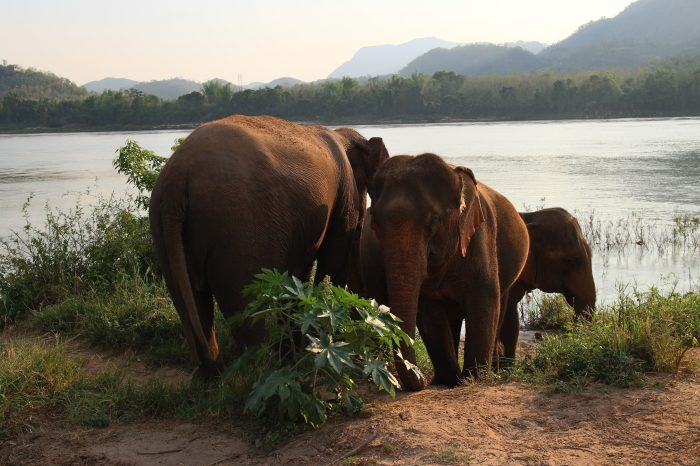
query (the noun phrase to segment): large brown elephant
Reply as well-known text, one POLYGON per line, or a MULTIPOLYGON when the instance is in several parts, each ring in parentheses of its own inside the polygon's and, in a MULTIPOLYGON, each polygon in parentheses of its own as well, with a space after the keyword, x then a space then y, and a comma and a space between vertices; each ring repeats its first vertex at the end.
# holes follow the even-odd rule
MULTIPOLYGON (((371 180, 377 167, 389 157, 381 138, 367 140, 354 130, 343 128, 333 131, 321 126, 303 126, 273 117, 232 116, 202 126, 191 133, 167 162, 155 183, 150 205, 150 224, 157 252, 169 291, 182 322, 183 329, 200 376, 207 379, 222 373, 223 365, 213 326, 214 296, 224 316, 228 318, 246 306, 242 290, 263 267, 286 270, 299 277, 307 274, 316 258, 318 276, 330 275, 338 284, 346 282, 349 259, 365 213, 367 183, 371 180)), ((261 323, 253 327, 246 323, 233 331, 234 342, 241 349, 261 341, 265 333, 261 323)))
POLYGON ((596 292, 592 269, 592 251, 583 234, 576 218, 563 208, 549 208, 520 214, 527 226, 530 239, 530 247, 527 262, 519 278, 510 290, 507 309, 500 335, 506 358, 514 358, 519 334, 519 324, 517 304, 527 292, 537 289, 547 292, 562 293, 577 315, 590 318, 595 306, 596 292))
MULTIPOLYGON (((435 369, 434 384, 454 386, 464 377, 477 374, 479 368, 490 367, 501 316, 508 290, 520 274, 526 260, 528 248, 528 234, 524 223, 511 203, 499 193, 476 180, 470 168, 449 166, 436 154, 424 154, 417 156, 398 156, 390 158, 378 171, 370 188, 372 204, 365 222, 360 247, 360 264, 363 293, 389 305, 393 313, 402 319, 402 329, 413 337, 417 324, 435 369), (467 318, 464 366, 461 370, 453 342, 458 341, 461 322, 467 318)), ((397 360, 397 371, 404 388, 419 391, 426 384, 397 360)), ((412 363, 416 363, 413 349, 401 347, 402 355, 412 363)))

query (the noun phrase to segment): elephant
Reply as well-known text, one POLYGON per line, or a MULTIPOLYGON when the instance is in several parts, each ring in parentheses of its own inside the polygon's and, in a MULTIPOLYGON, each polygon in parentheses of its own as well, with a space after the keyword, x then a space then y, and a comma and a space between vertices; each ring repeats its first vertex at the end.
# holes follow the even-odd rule
MULTIPOLYGON (((366 217, 360 243, 359 259, 362 293, 388 305, 393 313, 401 319, 401 328, 413 338, 418 327, 435 370, 433 384, 455 386, 464 378, 477 375, 480 368, 490 368, 497 335, 509 288, 519 276, 526 262, 529 240, 525 224, 514 207, 504 196, 482 183, 478 183, 470 168, 450 165, 437 155, 426 153, 416 156, 393 156, 380 167, 369 189, 372 204, 366 217), (467 318, 464 366, 460 371, 455 344, 459 342, 461 322, 467 318)), ((415 391, 425 388, 425 381, 395 357, 397 373, 404 389, 415 391)), ((405 359, 415 365, 415 350, 404 345, 399 349, 405 359)))
POLYGON ((577 315, 590 319, 596 303, 596 290, 592 270, 592 251, 584 236, 576 218, 563 208, 556 207, 519 214, 527 226, 530 239, 530 247, 526 264, 519 278, 510 290, 506 312, 500 333, 500 339, 503 345, 503 356, 514 360, 519 331, 519 324, 517 304, 527 292, 537 289, 547 292, 562 293, 577 315))
MULTIPOLYGON (((317 259, 317 277, 331 276, 338 284, 346 283, 350 258, 357 242, 365 213, 367 186, 377 169, 389 156, 381 137, 367 139, 348 127, 333 130, 320 126, 304 126, 270 116, 249 116, 235 115, 202 125, 190 134, 165 164, 155 183, 150 201, 149 218, 156 251, 168 289, 180 318, 193 362, 198 366, 194 374, 206 380, 219 376, 224 368, 214 328, 214 297, 225 318, 229 318, 247 306, 241 291, 263 267, 288 271, 297 276, 308 274, 317 259)), ((231 330, 236 352, 263 341, 265 336, 264 324, 247 322, 231 330)))

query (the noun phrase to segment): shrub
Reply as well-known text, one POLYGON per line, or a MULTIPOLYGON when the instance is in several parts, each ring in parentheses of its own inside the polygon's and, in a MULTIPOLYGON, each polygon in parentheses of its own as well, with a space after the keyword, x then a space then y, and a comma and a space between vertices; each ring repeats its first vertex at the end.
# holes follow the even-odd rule
POLYGON ((560 294, 549 294, 537 293, 534 302, 529 303, 522 308, 522 318, 525 328, 533 330, 559 330, 571 327, 573 323, 575 314, 573 308, 567 303, 565 298, 560 294))
MULTIPOLYGON (((388 360, 400 343, 413 344, 412 340, 398 327, 398 319, 385 307, 361 298, 345 289, 332 285, 327 279, 315 286, 312 282, 303 283, 295 277, 272 270, 263 270, 244 291, 253 298, 246 315, 253 319, 264 319, 269 334, 253 366, 263 371, 252 387, 244 408, 257 416, 275 423, 293 423, 300 419, 312 427, 317 427, 324 423, 329 413, 341 410, 350 413, 358 412, 362 405, 362 400, 355 390, 355 379, 359 377, 371 380, 376 387, 394 395, 398 382, 388 368, 388 360)), ((419 374, 417 367, 409 366, 419 374)))
POLYGON ((48 305, 57 303, 71 295, 76 295, 88 290, 101 290, 108 289, 125 275, 152 278, 158 269, 151 242, 147 219, 140 217, 136 214, 138 210, 132 198, 118 199, 111 197, 98 197, 94 206, 87 211, 78 200, 75 207, 65 212, 46 208, 44 225, 40 227, 33 226, 25 213, 26 223, 22 231, 14 233, 10 238, 0 241, 0 326, 13 321, 31 309, 39 310, 48 305))
POLYGON ((680 369, 683 358, 688 349, 700 343, 700 296, 697 292, 661 294, 656 288, 644 293, 637 292, 631 297, 621 296, 616 304, 604 309, 599 309, 591 321, 578 321, 567 333, 546 337, 538 349, 534 358, 521 361, 516 364, 509 375, 516 379, 569 386, 578 386, 591 382, 599 382, 623 387, 641 383, 645 372, 660 372, 675 373, 680 369))
MULTIPOLYGON (((133 185, 138 190, 137 203, 142 209, 147 209, 149 204, 149 198, 146 194, 151 192, 160 171, 167 160, 167 158, 156 155, 154 152, 140 147, 138 143, 132 140, 127 140, 124 146, 117 149, 117 155, 113 161, 113 166, 119 173, 127 175, 127 182, 133 185)), ((182 139, 178 139, 172 148, 173 152, 181 143, 182 139)))

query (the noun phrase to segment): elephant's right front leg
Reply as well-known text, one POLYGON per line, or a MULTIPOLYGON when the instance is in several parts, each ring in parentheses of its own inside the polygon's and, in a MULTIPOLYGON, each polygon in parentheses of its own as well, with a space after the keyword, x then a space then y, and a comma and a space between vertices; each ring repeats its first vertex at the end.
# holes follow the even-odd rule
POLYGON ((454 345, 453 325, 443 305, 439 302, 420 298, 417 325, 422 338, 434 367, 434 377, 431 383, 435 385, 442 385, 453 387, 460 383, 460 369, 454 345))

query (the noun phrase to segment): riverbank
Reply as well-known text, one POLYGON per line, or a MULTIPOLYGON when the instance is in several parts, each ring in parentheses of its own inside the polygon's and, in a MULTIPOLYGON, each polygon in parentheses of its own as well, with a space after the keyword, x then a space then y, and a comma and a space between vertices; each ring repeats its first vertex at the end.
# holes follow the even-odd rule
MULTIPOLYGON (((474 119, 443 117, 406 118, 398 119, 378 119, 366 118, 362 119, 352 118, 308 120, 294 120, 298 124, 320 125, 336 127, 341 126, 355 127, 362 126, 383 126, 464 124, 524 122, 531 123, 572 122, 608 122, 675 120, 679 121, 700 118, 700 115, 686 115, 671 114, 667 115, 643 116, 604 116, 548 118, 482 118, 474 119)), ((54 127, 0 127, 0 135, 94 133, 125 132, 143 132, 177 130, 192 130, 210 120, 180 124, 150 125, 112 125, 88 127, 78 126, 54 127)))
MULTIPOLYGON (((645 387, 622 389, 599 385, 568 393, 556 393, 552 388, 514 383, 470 383, 454 389, 431 388, 419 393, 401 393, 393 400, 386 396, 370 395, 366 411, 359 418, 337 417, 319 429, 299 434, 267 453, 261 448, 249 423, 211 418, 201 421, 146 418, 99 427, 79 426, 49 411, 34 412, 29 421, 33 427, 17 437, 0 441, 0 463, 11 465, 52 464, 57 465, 93 464, 108 465, 192 464, 209 465, 300 465, 313 464, 362 465, 441 464, 567 464, 577 465, 662 464, 696 465, 700 457, 700 376, 689 369, 700 364, 700 349, 689 350, 682 371, 675 375, 651 375, 645 387)), ((120 366, 126 378, 143 385, 150 379, 186 382, 190 375, 177 366, 151 367, 135 357, 94 350, 75 340, 67 345, 67 357, 78 361, 82 371, 92 373, 120 366)), ((3 345, 41 344, 50 350, 55 344, 54 337, 6 330, 2 335, 3 345)), ((518 353, 522 355, 529 350, 521 346, 518 353)))

